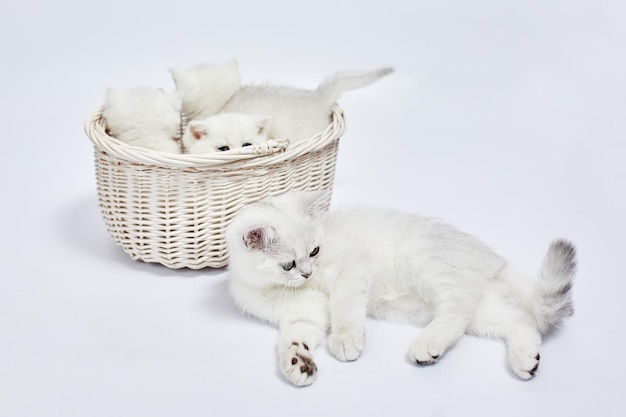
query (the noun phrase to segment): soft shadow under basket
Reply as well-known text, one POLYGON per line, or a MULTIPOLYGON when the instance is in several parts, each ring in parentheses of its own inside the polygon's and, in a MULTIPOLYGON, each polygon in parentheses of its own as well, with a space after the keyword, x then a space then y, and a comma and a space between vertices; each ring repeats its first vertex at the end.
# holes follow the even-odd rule
MULTIPOLYGON (((339 107, 334 106, 330 124, 324 131, 310 139, 289 146, 288 140, 274 140, 228 152, 199 155, 161 153, 127 144, 107 135, 101 109, 91 114, 85 121, 85 131, 94 145, 97 188, 100 209, 108 230, 113 238, 132 259, 159 263, 171 268, 186 268, 197 269, 208 267, 218 268, 228 265, 228 256, 224 233, 227 226, 241 208, 266 196, 277 195, 290 190, 332 190, 339 142, 345 128, 343 113, 339 107)), ((325 207, 330 205, 330 192, 325 207)))

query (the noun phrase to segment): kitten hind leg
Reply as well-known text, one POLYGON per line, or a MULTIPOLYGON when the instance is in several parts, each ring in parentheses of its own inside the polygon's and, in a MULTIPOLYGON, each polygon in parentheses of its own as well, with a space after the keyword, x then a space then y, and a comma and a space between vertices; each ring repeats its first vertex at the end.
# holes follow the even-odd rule
POLYGON ((509 364, 513 372, 522 379, 529 379, 533 377, 538 369, 540 358, 539 350, 541 342, 541 335, 534 327, 524 325, 509 329, 505 332, 504 337, 507 347, 509 364))
POLYGON ((501 291, 488 291, 468 329, 469 333, 480 336, 495 337, 503 339, 507 347, 508 362, 513 373, 522 379, 529 379, 533 377, 538 369, 540 357, 539 352, 541 341, 541 336, 533 316, 520 305, 514 298, 503 296, 501 291))

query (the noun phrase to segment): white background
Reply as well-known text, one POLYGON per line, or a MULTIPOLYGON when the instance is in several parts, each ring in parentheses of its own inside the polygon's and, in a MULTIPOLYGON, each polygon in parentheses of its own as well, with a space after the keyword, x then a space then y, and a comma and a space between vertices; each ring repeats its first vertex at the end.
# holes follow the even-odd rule
POLYGON ((0 6, 2 169, 3 266, 0 281, 0 415, 5 416, 350 416, 488 416, 625 415, 625 250, 626 4, 623 0, 555 1, 284 1, 186 0, 166 2, 36 0, 4 3, 0 6), (434 215, 480 237, 532 276, 552 238, 567 237, 579 248, 579 270, 574 292, 576 315, 543 343, 541 367, 534 380, 522 383, 507 370, 503 343, 466 336, 436 365, 420 369, 407 360, 408 346, 420 331, 415 327, 367 320, 367 346, 358 362, 338 363, 323 346, 315 352, 320 374, 313 386, 299 390, 280 379, 275 350, 276 330, 239 313, 227 298, 225 270, 178 270, 132 261, 108 236, 97 205, 91 144, 83 131, 83 119, 103 101, 106 87, 150 86, 174 89, 167 68, 225 61, 237 57, 245 82, 270 82, 311 88, 334 71, 395 66, 394 74, 365 89, 351 92, 340 99, 349 126, 340 144, 333 206, 376 205, 434 215))

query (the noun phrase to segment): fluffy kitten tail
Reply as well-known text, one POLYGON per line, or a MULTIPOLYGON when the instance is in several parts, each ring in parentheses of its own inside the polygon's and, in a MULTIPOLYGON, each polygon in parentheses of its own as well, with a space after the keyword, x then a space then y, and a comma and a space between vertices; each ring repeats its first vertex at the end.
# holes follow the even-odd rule
POLYGON ((576 267, 576 249, 570 242, 563 240, 557 240, 552 242, 544 259, 539 279, 535 288, 535 295, 536 318, 540 332, 544 334, 556 327, 566 318, 571 316, 574 311, 572 300, 572 288, 576 267))
POLYGON ((318 93, 329 106, 335 103, 343 93, 369 85, 381 78, 393 72, 393 68, 389 67, 367 72, 344 72, 338 73, 324 81, 317 89, 318 93))

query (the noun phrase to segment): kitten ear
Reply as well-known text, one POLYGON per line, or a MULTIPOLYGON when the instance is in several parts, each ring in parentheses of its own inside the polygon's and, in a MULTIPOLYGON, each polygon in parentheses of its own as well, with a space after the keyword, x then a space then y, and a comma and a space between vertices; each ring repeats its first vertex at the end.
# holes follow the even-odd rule
POLYGON ((244 232, 243 239, 245 246, 251 249, 265 250, 271 243, 274 239, 275 232, 273 228, 269 226, 258 226, 244 232))
POLYGON ((270 116, 255 116, 255 124, 257 128, 258 129, 257 134, 263 134, 268 123, 270 119, 270 116))
POLYGON ((116 99, 120 94, 120 92, 116 89, 112 87, 109 87, 106 92, 106 100, 108 101, 116 99))
POLYGON ((169 68, 169 71, 173 79, 176 86, 178 87, 179 83, 179 80, 181 76, 181 71, 178 70, 174 68, 169 68))
POLYGON ((203 137, 208 136, 208 126, 205 124, 201 122, 195 121, 191 121, 188 126, 188 128, 194 138, 194 139, 199 140, 203 137))
POLYGON ((171 104, 180 111, 181 110, 184 97, 184 93, 181 91, 175 91, 172 93, 170 93, 171 100, 171 104))
POLYGON ((318 190, 316 191, 292 191, 285 196, 298 211, 309 216, 313 216, 319 213, 326 211, 331 196, 331 192, 327 190, 318 190))
POLYGON ((224 65, 230 67, 232 70, 237 71, 239 70, 239 65, 237 60, 235 59, 233 59, 229 61, 224 65))

